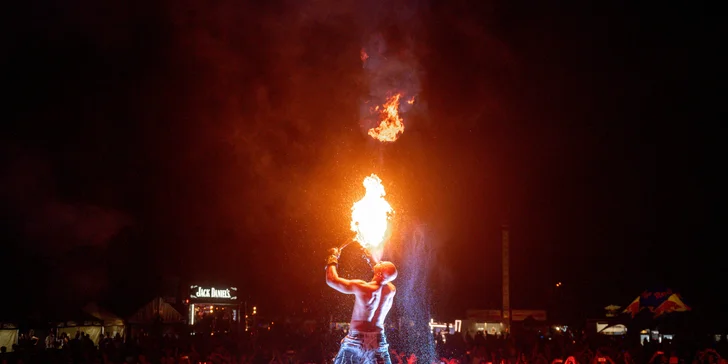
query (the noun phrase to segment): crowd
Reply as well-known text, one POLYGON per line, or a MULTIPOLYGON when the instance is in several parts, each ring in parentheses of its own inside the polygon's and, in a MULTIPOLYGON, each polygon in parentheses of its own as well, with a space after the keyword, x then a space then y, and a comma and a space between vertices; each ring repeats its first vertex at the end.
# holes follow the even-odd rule
MULTIPOLYGON (((32 332, 22 335, 12 351, 2 348, 0 355, 0 364, 57 363, 128 363, 195 364, 199 363, 230 364, 331 364, 345 332, 340 330, 310 330, 303 332, 283 328, 251 334, 247 332, 242 335, 217 334, 195 335, 178 335, 170 333, 157 335, 141 332, 124 338, 118 335, 101 337, 95 344, 84 332, 78 332, 72 337, 62 334, 57 337, 51 333, 44 338, 39 338, 32 332)), ((390 339, 390 356, 393 364, 413 364, 426 361, 442 364, 629 364, 635 363, 662 364, 725 364, 728 353, 725 338, 721 341, 639 342, 628 337, 591 336, 570 332, 553 335, 536 332, 526 332, 511 336, 494 336, 477 333, 435 334, 432 338, 435 356, 426 359, 406 350, 410 338, 401 337, 393 330, 387 333, 390 339)))
MULTIPOLYGON (((712 340, 688 340, 677 342, 669 340, 640 342, 636 338, 625 336, 585 335, 585 333, 568 331, 554 335, 549 333, 533 332, 512 336, 497 336, 485 335, 481 332, 470 335, 436 335, 436 350, 441 363, 458 364, 561 364, 629 364, 638 363, 661 364, 711 364, 728 363, 723 359, 728 353, 728 346, 725 339, 719 342, 712 340)), ((399 352, 395 361, 399 364, 413 361, 399 352)))

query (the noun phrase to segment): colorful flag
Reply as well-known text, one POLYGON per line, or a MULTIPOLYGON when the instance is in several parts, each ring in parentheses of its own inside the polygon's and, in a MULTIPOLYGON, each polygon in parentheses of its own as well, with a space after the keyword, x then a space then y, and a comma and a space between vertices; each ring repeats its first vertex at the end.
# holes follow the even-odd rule
POLYGON ((689 311, 692 309, 684 303, 677 294, 672 294, 668 299, 655 309, 654 313, 656 317, 660 316, 666 313, 677 312, 682 312, 689 311))
POLYGON ((639 296, 634 300, 631 302, 623 312, 624 313, 630 313, 633 319, 640 310, 640 296, 639 296))

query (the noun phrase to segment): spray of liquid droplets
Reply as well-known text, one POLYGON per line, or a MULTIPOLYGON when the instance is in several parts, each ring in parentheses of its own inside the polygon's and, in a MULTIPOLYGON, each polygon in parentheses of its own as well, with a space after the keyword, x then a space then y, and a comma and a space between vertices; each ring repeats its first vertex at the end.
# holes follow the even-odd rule
POLYGON ((398 289, 397 296, 395 300, 399 314, 400 328, 399 339, 396 345, 396 350, 402 352, 416 355, 418 363, 429 363, 437 359, 434 340, 429 327, 431 300, 430 301, 428 276, 433 260, 431 247, 428 246, 424 227, 416 227, 410 238, 403 242, 405 246, 404 253, 399 262, 400 272, 397 284, 398 289))

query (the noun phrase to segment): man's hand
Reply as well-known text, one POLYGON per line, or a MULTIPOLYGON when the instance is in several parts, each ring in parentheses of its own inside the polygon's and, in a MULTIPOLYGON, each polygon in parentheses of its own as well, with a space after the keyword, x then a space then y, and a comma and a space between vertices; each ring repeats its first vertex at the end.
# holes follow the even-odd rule
POLYGON ((336 247, 328 249, 328 254, 334 256, 338 259, 340 257, 341 253, 341 249, 337 248, 339 247, 336 247))
POLYGON ((338 260, 340 256, 341 252, 341 249, 334 247, 335 248, 330 248, 328 251, 328 256, 326 260, 326 267, 333 265, 338 266, 338 260))

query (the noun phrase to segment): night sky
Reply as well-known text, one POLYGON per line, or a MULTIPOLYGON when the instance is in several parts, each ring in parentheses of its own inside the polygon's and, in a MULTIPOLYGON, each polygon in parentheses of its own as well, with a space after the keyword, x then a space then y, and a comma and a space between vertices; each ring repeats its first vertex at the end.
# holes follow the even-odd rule
MULTIPOLYGON (((363 195, 362 178, 374 172, 382 178, 396 213, 388 254, 404 259, 407 239, 420 227, 436 259, 430 268, 434 313, 444 318, 461 317, 467 308, 500 308, 500 223, 507 220, 511 226, 512 308, 543 308, 555 304, 589 315, 609 304, 626 305, 644 289, 665 285, 682 294, 686 304, 708 313, 726 303, 721 198, 721 170, 715 61, 718 50, 717 25, 698 17, 707 9, 649 9, 611 2, 425 1, 116 1, 70 0, 15 2, 7 8, 0 59, 3 71, 2 202, 4 292, 25 292, 26 296, 2 295, 7 312, 77 307, 93 299, 127 313, 176 284, 204 282, 238 285, 244 297, 271 314, 292 312, 303 306, 328 307, 320 302, 341 299, 323 283, 325 249, 349 239, 350 206, 363 195), (410 54, 404 65, 416 76, 405 86, 418 97, 414 107, 404 114, 406 129, 399 141, 385 145, 367 136, 360 106, 379 86, 362 67, 360 52, 373 34, 386 42, 388 61, 410 54)), ((350 251, 343 255, 343 273, 368 279, 350 251)))

